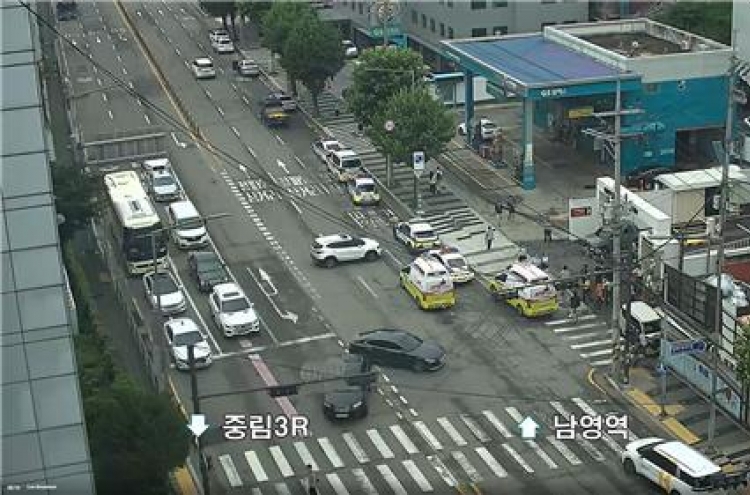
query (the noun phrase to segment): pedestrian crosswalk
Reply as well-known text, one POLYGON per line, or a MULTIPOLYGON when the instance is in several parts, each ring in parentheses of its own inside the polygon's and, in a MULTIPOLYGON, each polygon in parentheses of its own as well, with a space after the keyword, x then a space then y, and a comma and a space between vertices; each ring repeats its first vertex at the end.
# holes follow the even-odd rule
POLYGON ((612 365, 612 337, 613 333, 610 322, 595 314, 585 314, 578 316, 577 321, 569 318, 556 319, 544 322, 545 326, 551 329, 553 333, 559 336, 563 341, 592 367, 604 367, 612 365))
POLYGON ((339 495, 360 494, 377 495, 382 494, 449 493, 449 489, 468 484, 490 488, 506 477, 520 478, 545 471, 569 470, 618 458, 622 451, 624 443, 637 437, 628 430, 628 438, 611 436, 603 432, 601 440, 588 440, 580 436, 567 440, 557 439, 551 423, 554 415, 569 419, 571 414, 598 414, 582 397, 563 401, 535 404, 532 411, 523 411, 523 404, 479 411, 475 414, 444 415, 431 420, 420 419, 363 430, 345 431, 340 434, 282 440, 263 446, 254 443, 252 450, 217 455, 222 482, 228 489, 261 494, 299 493, 312 476, 317 480, 319 492, 339 495), (529 414, 542 426, 536 439, 521 439, 518 424, 529 414))

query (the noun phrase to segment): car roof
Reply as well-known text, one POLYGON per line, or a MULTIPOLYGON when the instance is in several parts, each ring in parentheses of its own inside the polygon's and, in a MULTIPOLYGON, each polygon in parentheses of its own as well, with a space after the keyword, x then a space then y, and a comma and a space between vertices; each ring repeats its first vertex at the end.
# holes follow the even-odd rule
POLYGON ((211 251, 191 251, 193 252, 189 253, 197 259, 219 259, 217 254, 215 252, 211 251))
POLYGON ((244 59, 240 61, 240 64, 253 64, 257 65, 257 63, 255 60, 251 59, 244 59))
POLYGON ((510 271, 529 282, 544 281, 549 281, 549 276, 545 271, 533 264, 527 262, 525 263, 514 263, 511 267, 510 271))
POLYGON ((338 233, 340 234, 335 234, 318 237, 315 241, 321 244, 327 244, 340 241, 349 240, 353 238, 353 237, 347 234, 338 233))
POLYGON ((336 145, 343 146, 342 143, 337 140, 331 139, 321 139, 320 142, 321 144, 326 145, 336 145))
POLYGON ((215 285, 213 291, 222 299, 229 295, 233 295, 233 293, 239 293, 239 295, 244 296, 242 289, 235 283, 231 282, 215 285))
POLYGON ((689 446, 679 441, 670 441, 655 445, 654 450, 667 457, 678 465, 680 469, 694 477, 700 477, 715 474, 721 471, 720 467, 701 453, 689 446))
POLYGON ((341 149, 343 150, 339 150, 332 152, 341 158, 356 157, 358 157, 358 154, 354 151, 350 149, 341 149))
POLYGON ((143 165, 144 167, 149 169, 158 168, 170 168, 170 162, 168 158, 159 158, 157 159, 144 160, 143 165))
POLYGON ((418 222, 416 223, 409 223, 411 230, 415 232, 431 231, 435 229, 428 223, 426 222, 418 222))
POLYGON ((157 177, 162 177, 166 176, 173 177, 173 175, 169 169, 155 169, 150 172, 152 176, 157 177))
POLYGON ((400 329, 395 329, 379 328, 366 331, 360 333, 360 338, 375 339, 394 339, 401 335, 408 333, 400 329))
POLYGON ((369 177, 361 177, 359 178, 355 178, 354 182, 356 183, 354 184, 368 184, 375 185, 375 180, 369 177))
MULTIPOLYGON (((633 318, 639 321, 644 322, 658 321, 662 319, 660 315, 649 305, 642 301, 632 301, 630 304, 630 313, 633 318)), ((627 304, 623 306, 627 311, 627 304)))
POLYGON ((164 324, 172 330, 175 335, 196 331, 200 332, 198 325, 190 318, 183 317, 181 318, 174 318, 169 320, 164 324))
POLYGON ((194 63, 201 64, 210 64, 212 65, 213 63, 211 59, 206 57, 199 57, 194 60, 194 63))
POLYGON ((416 258, 413 262, 420 270, 426 274, 447 274, 446 268, 442 263, 435 259, 431 257, 427 256, 421 256, 416 258))

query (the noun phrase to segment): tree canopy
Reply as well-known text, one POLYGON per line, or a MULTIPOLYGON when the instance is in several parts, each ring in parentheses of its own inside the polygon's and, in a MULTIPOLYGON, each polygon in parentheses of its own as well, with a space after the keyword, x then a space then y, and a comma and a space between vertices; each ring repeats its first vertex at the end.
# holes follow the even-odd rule
POLYGON ((455 131, 453 119, 442 103, 434 99, 424 87, 402 89, 388 100, 373 118, 368 133, 374 144, 387 153, 396 161, 410 161, 413 151, 423 151, 428 159, 439 155, 453 136, 455 131), (394 129, 389 132, 385 130, 385 123, 390 120, 394 123, 394 129))
POLYGON ((241 16, 246 16, 258 24, 258 28, 262 27, 262 20, 266 13, 271 9, 272 3, 267 1, 239 0, 237 4, 237 14, 241 16))
POLYGON ((654 17, 657 21, 718 41, 728 45, 732 43, 732 2, 704 2, 700 3, 688 2, 676 2, 667 6, 665 10, 654 17))
POLYGON ((235 28, 234 20, 237 13, 237 2, 233 1, 200 0, 199 4, 203 10, 216 17, 221 17, 224 28, 232 33, 231 35, 235 40, 237 37, 237 32, 235 28), (232 30, 229 29, 228 21, 231 22, 232 30))
POLYGON ((52 167, 53 189, 57 213, 63 216, 65 220, 59 227, 60 236, 63 242, 71 238, 74 232, 86 226, 97 210, 98 201, 96 180, 91 176, 87 175, 79 168, 75 166, 64 166, 59 163, 52 167))
POLYGON ((737 360, 737 375, 743 385, 748 386, 750 385, 750 323, 746 323, 740 326, 740 330, 737 334, 737 340, 734 346, 735 355, 737 360))
POLYGON ((318 97, 324 89, 326 82, 337 74, 344 64, 344 52, 338 31, 332 26, 315 18, 305 19, 297 23, 295 34, 287 39, 283 49, 283 66, 295 80, 301 81, 310 92, 313 100, 314 110, 318 114, 318 97))
POLYGON ((423 77, 426 71, 424 62, 420 54, 411 50, 395 50, 379 48, 366 50, 360 55, 359 64, 354 68, 351 86, 347 89, 345 97, 349 108, 359 121, 368 126, 375 115, 388 100, 402 89, 413 86, 418 87, 424 87, 423 77))
POLYGON ((262 24, 262 36, 261 41, 263 46, 269 48, 272 52, 281 54, 283 61, 284 50, 287 40, 291 34, 296 33, 297 23, 312 22, 317 19, 316 15, 311 6, 306 3, 288 2, 275 2, 263 17, 262 24))

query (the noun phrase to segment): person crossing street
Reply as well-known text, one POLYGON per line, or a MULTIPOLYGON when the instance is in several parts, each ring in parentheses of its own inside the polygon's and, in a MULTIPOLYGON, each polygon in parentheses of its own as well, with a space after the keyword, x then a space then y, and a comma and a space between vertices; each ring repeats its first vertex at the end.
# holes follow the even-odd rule
POLYGON ((493 226, 488 225, 486 230, 485 233, 485 238, 487 249, 488 251, 492 249, 492 245, 494 240, 495 234, 495 230, 493 226))

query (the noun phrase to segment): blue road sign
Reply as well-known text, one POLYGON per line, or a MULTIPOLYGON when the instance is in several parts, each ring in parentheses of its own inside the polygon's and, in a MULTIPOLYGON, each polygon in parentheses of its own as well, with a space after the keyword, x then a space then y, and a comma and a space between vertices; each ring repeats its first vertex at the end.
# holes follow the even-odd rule
POLYGON ((707 343, 702 339, 693 339, 695 340, 690 340, 671 342, 668 344, 669 348, 669 354, 673 356, 684 354, 697 354, 705 352, 707 348, 707 343))

